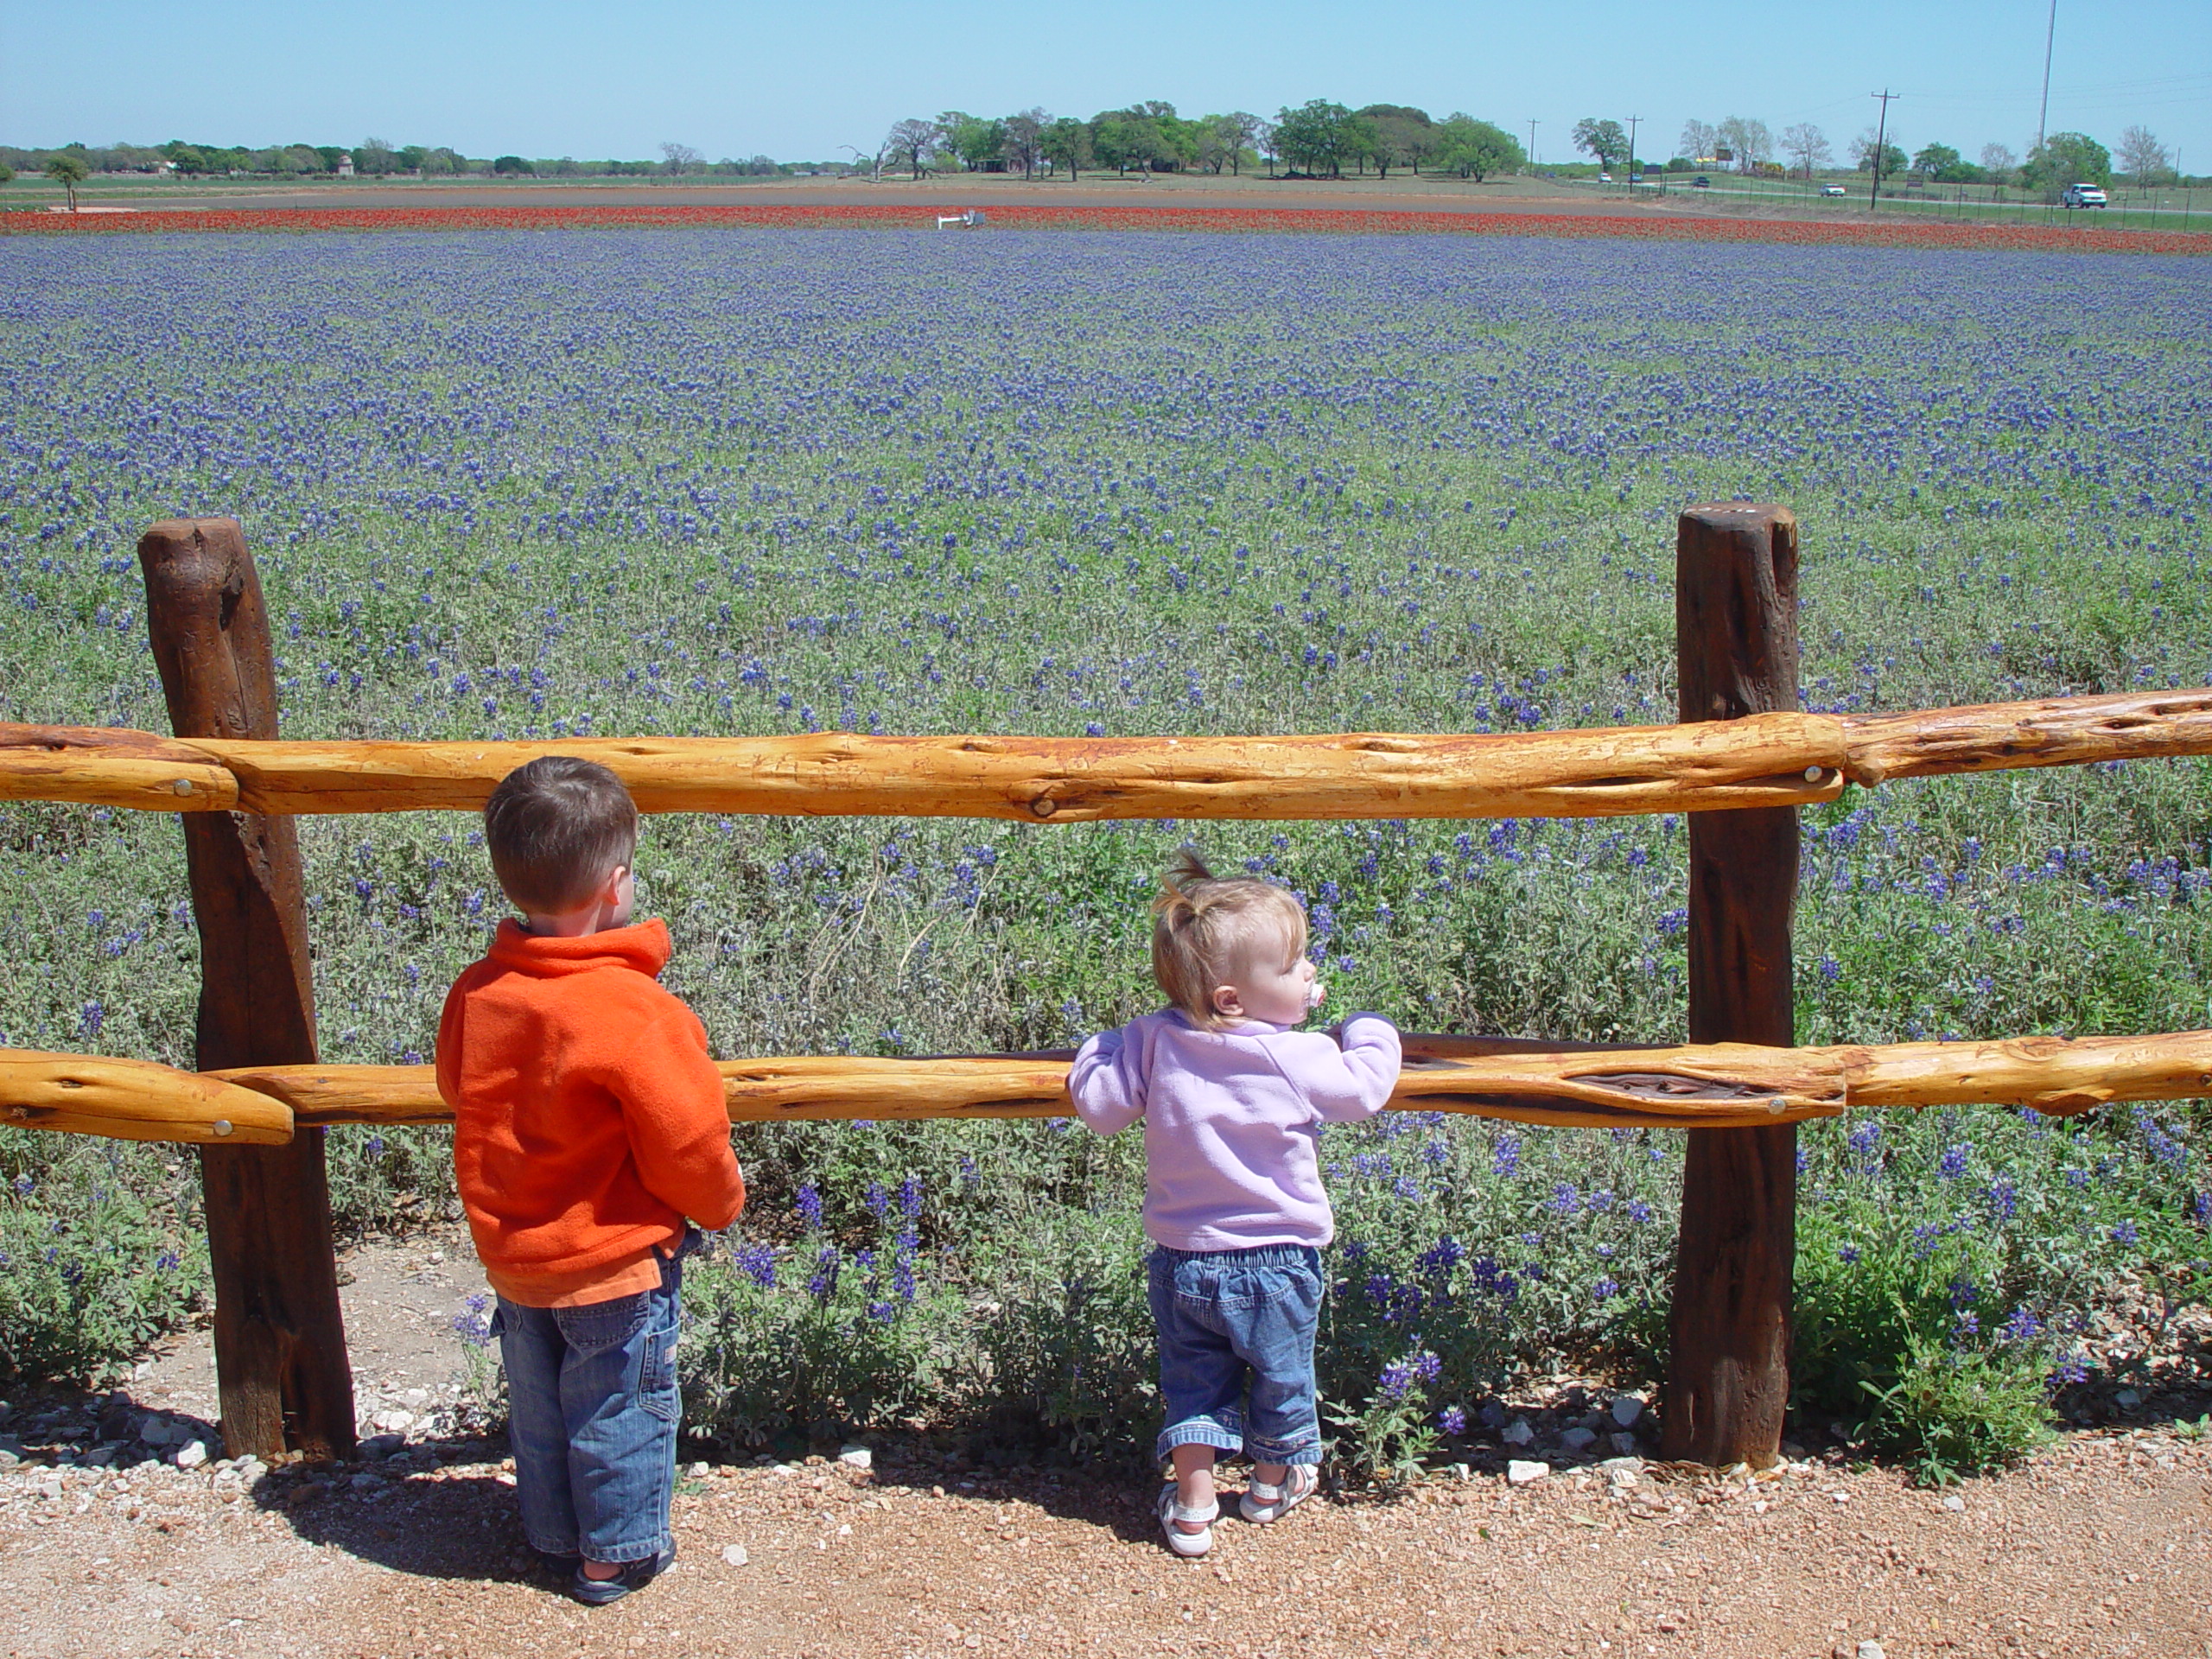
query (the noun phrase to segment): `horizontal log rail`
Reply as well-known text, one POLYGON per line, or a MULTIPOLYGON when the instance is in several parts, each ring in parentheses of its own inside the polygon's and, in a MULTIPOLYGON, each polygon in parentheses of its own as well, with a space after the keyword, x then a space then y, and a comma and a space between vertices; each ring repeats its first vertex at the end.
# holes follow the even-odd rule
MULTIPOLYGON (((1389 1104, 1398 1110, 1451 1112, 1554 1127, 1737 1128, 1805 1121, 1847 1112, 1974 1103, 2024 1106, 2062 1116, 2116 1101, 2212 1096, 2212 1031, 2158 1035, 1790 1048, 1725 1044, 1657 1048, 1559 1045, 1518 1039, 1414 1035, 1406 1038, 1407 1065, 1389 1104)), ((0 1123, 129 1139, 207 1143, 283 1144, 296 1126, 358 1123, 389 1126, 451 1122, 430 1066, 298 1065, 237 1068, 200 1075, 135 1060, 0 1049, 0 1123)), ((823 1056, 721 1062, 731 1122, 1033 1118, 1069 1116, 1067 1051, 1046 1053, 904 1059, 823 1056)))
POLYGON ((279 815, 480 809, 501 777, 535 756, 556 753, 597 760, 621 775, 642 810, 810 816, 973 817, 1039 823, 1141 818, 1293 819, 1616 816, 1817 804, 1836 798, 1845 785, 1944 773, 2212 753, 2212 688, 2191 690, 2063 698, 1866 716, 1777 713, 1692 724, 1470 735, 1387 734, 1071 738, 966 736, 880 737, 831 733, 789 737, 594 738, 498 743, 175 739, 120 729, 0 725, 0 799, 47 800, 167 812, 235 810, 279 815))

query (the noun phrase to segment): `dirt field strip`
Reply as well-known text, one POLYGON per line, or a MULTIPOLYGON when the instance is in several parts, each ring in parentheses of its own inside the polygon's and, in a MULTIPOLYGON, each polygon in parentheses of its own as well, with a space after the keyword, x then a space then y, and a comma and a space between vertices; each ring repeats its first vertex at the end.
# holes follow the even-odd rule
POLYGON ((1160 1548, 1143 1493, 1087 1479, 1036 1478, 953 1484, 891 1461, 872 1471, 833 1464, 721 1470, 685 1482, 677 1518, 683 1557, 668 1578, 620 1605, 587 1613, 524 1568, 508 1474, 479 1447, 324 1474, 8 1471, 0 1490, 0 1652, 19 1656, 538 1655, 642 1650, 698 1655, 947 1656, 972 1654, 1514 1655, 1787 1656, 1968 1654, 2164 1656, 2212 1652, 2212 1570, 2203 1539, 2212 1466, 2202 1446, 2145 1434, 2069 1440, 2018 1473, 1945 1497, 1907 1487, 1898 1477, 1798 1464, 1774 1480, 1689 1484, 1555 1477, 1516 1492, 1494 1478, 1437 1479, 1397 1503, 1314 1503, 1270 1531, 1225 1520, 1211 1560, 1184 1564, 1160 1548))

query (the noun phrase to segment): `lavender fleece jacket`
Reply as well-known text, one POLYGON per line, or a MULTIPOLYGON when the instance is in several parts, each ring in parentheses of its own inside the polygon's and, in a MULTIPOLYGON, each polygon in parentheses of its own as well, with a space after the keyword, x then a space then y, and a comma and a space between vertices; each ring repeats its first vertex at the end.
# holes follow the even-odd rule
POLYGON ((1382 1110, 1400 1074, 1401 1045, 1396 1028, 1378 1015, 1354 1014, 1342 1023, 1342 1046, 1329 1034, 1249 1021, 1221 1032, 1196 1027, 1178 1010, 1168 1008, 1090 1039, 1078 1052, 1068 1080, 1077 1111, 1089 1128, 1109 1135, 1143 1119, 1147 1168, 1144 1229, 1152 1242, 1179 1251, 1210 1252, 1284 1243, 1325 1247, 1333 1237, 1333 1216, 1319 1173, 1317 1148, 1320 1124, 1361 1121, 1382 1110))

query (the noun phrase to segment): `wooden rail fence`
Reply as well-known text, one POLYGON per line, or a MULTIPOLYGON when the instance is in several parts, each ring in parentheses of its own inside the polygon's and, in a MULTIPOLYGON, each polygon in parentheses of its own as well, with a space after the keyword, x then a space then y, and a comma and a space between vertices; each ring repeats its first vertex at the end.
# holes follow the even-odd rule
MULTIPOLYGON (((575 739, 556 742, 304 742, 277 740, 276 676, 258 578, 238 525, 228 519, 163 521, 140 540, 150 632, 175 734, 0 724, 0 797, 179 814, 203 957, 195 1071, 127 1058, 0 1050, 0 1123, 200 1146, 217 1298, 216 1342, 225 1438, 232 1453, 346 1455, 354 1442, 351 1382, 336 1287, 322 1139, 327 1124, 449 1122, 430 1069, 318 1063, 296 814, 480 808, 502 776, 539 753, 582 754, 613 768, 647 812, 976 817, 1052 823, 1110 818, 1319 819, 1690 814, 1689 1046, 1660 1048, 1415 1035, 1392 1105, 1555 1124, 1681 1128, 1690 1131, 1662 1427, 1664 1455, 1721 1464, 1774 1460, 1787 1396, 1797 1122, 1852 1110, 1989 1102, 2071 1115, 2112 1101, 2212 1096, 2212 1033, 1813 1048, 1793 1046, 1790 925, 1798 864, 1796 808, 1896 778, 2212 753, 2212 689, 2051 699, 1874 716, 1809 715, 1797 709, 1796 527, 1784 508, 1724 503, 1682 513, 1676 555, 1680 725, 1508 734, 1050 739, 996 736, 575 739)), ((738 1060, 721 1065, 733 1121, 1044 1117, 1068 1113, 1067 1053, 902 1060, 819 1057, 738 1060)))

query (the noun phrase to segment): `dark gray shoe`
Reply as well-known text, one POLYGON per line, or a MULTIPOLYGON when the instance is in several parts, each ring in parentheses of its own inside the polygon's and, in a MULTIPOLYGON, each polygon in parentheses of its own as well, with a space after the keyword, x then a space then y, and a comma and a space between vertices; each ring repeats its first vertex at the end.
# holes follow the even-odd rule
POLYGON ((613 1579, 601 1580, 587 1578, 580 1563, 567 1586, 571 1598, 586 1605, 603 1605, 622 1598, 650 1583, 672 1565, 677 1554, 673 1541, 669 1548, 651 1560, 625 1565, 622 1571, 613 1579))

